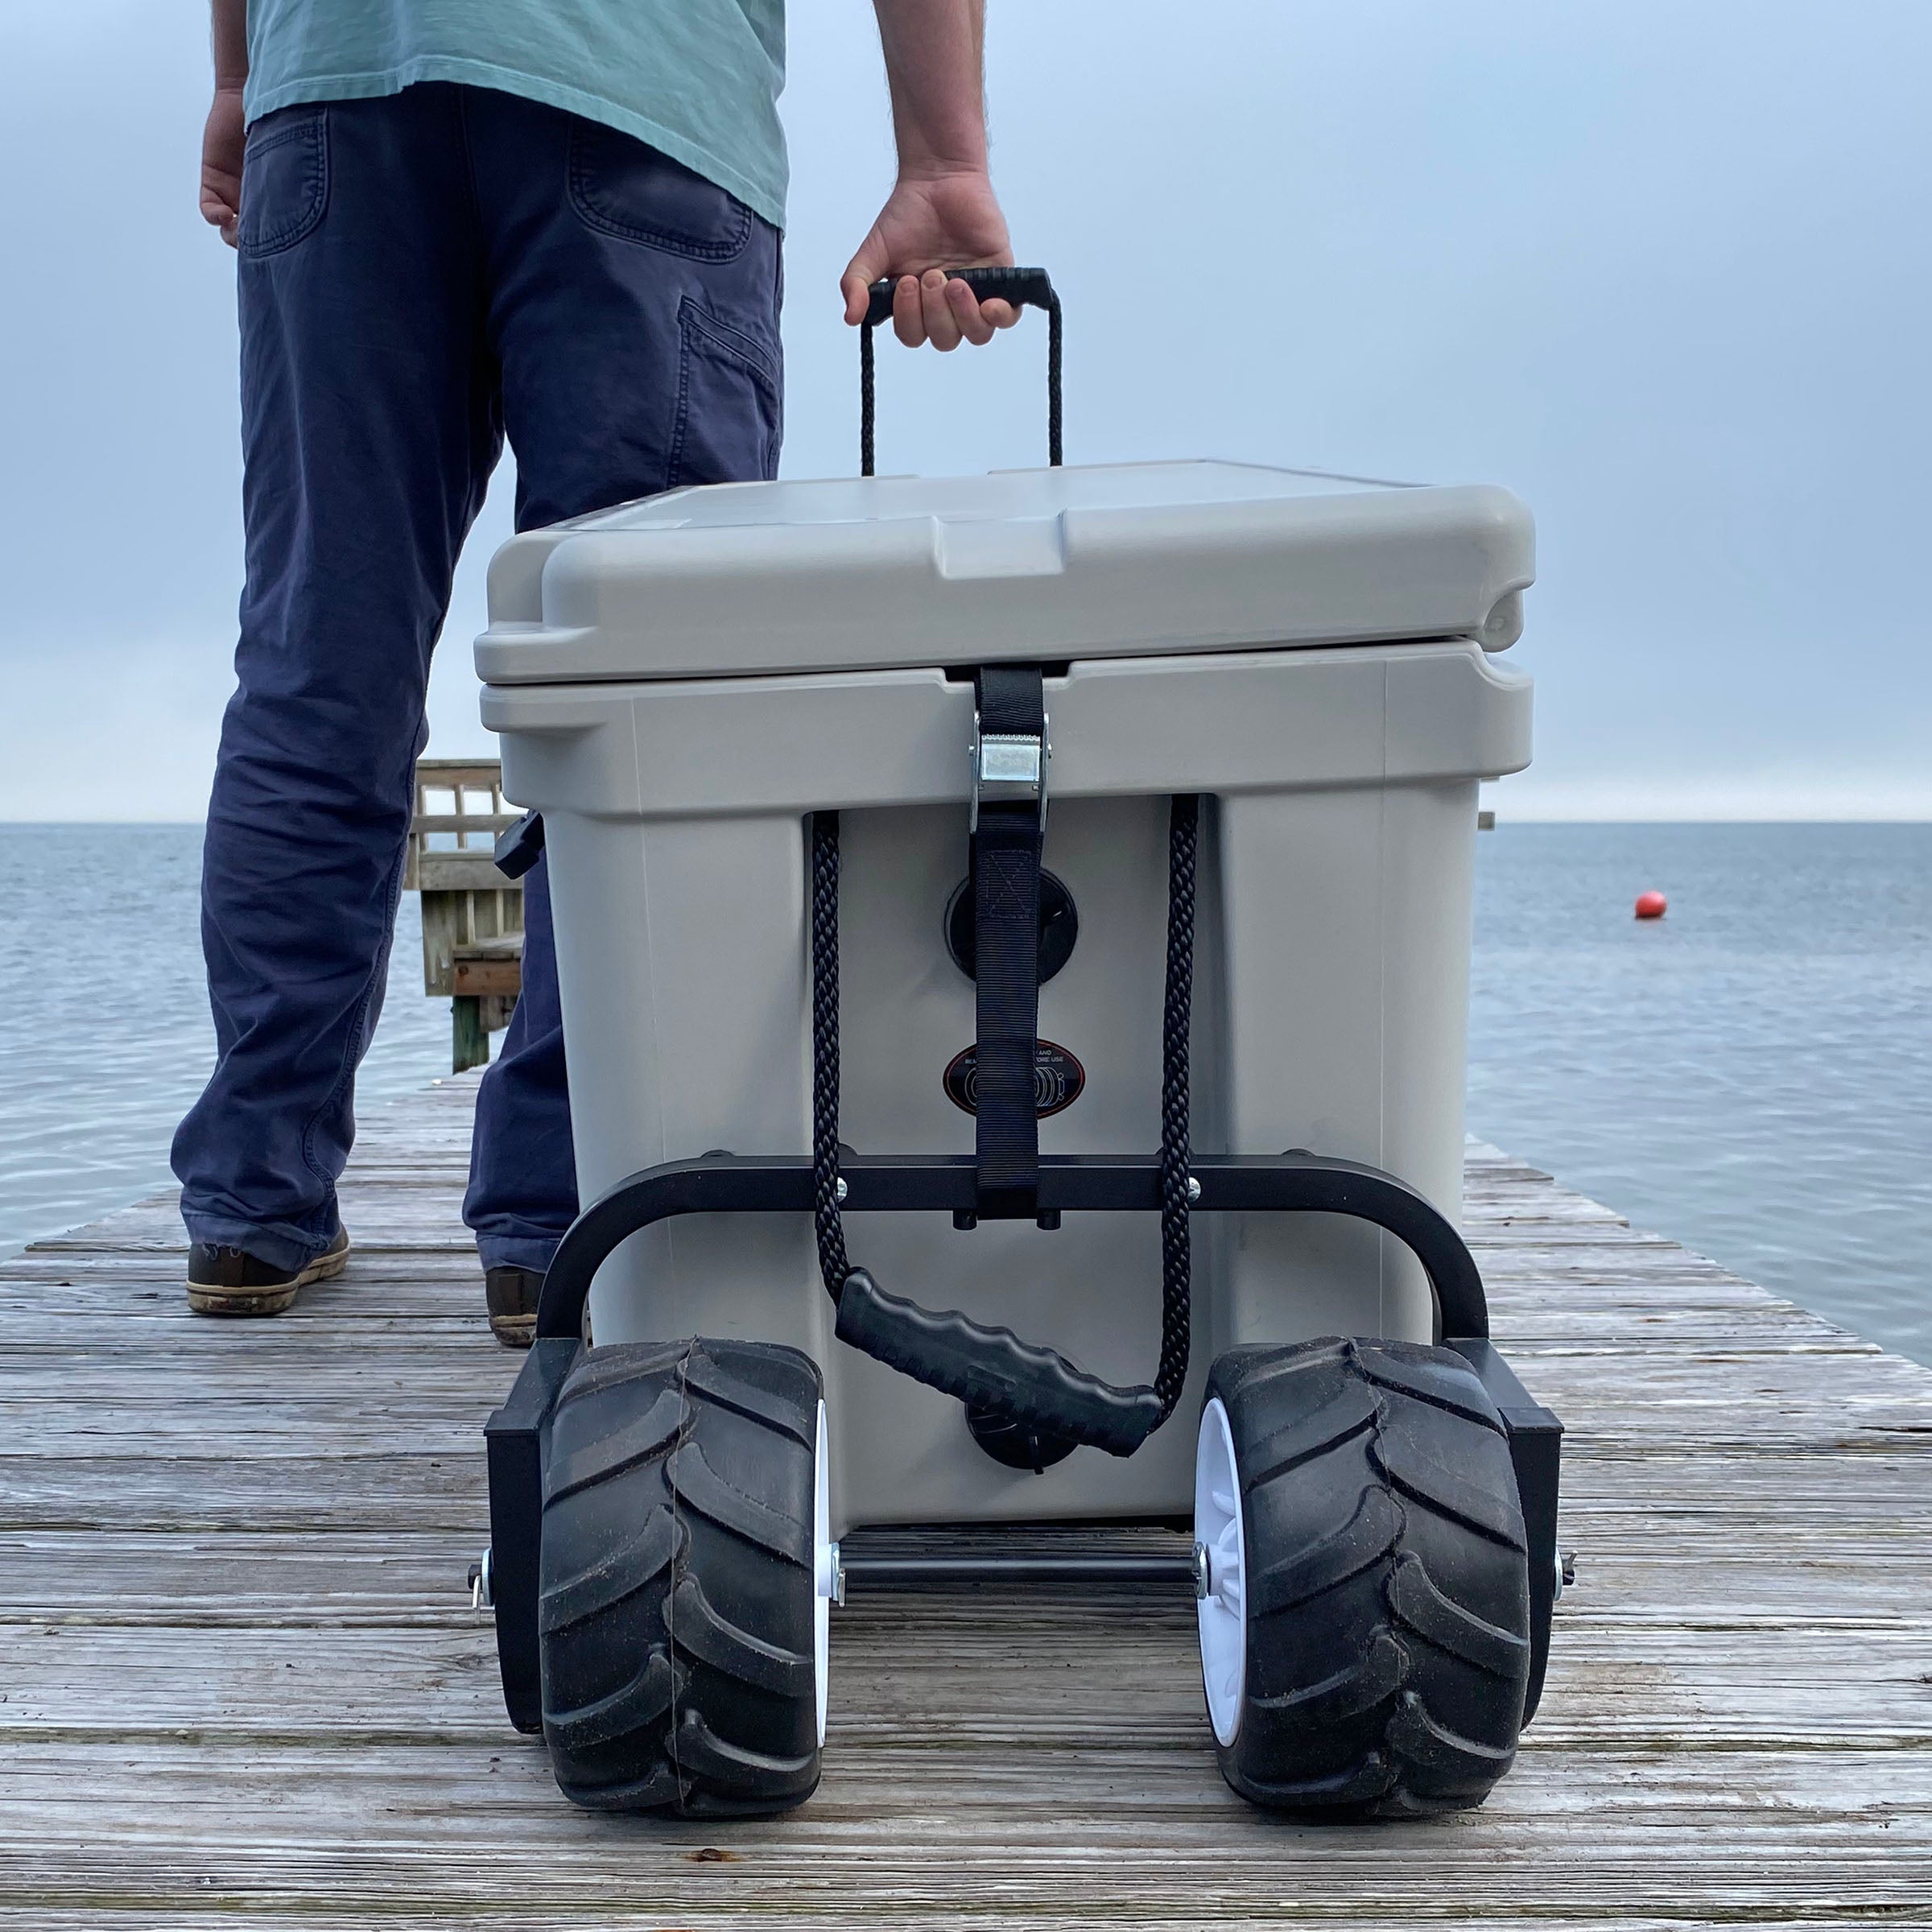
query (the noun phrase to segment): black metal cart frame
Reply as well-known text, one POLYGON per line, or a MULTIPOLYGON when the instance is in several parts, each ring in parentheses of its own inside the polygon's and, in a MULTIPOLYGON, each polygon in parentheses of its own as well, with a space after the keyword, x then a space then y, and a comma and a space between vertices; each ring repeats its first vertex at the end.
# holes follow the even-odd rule
MULTIPOLYGON (((643 1170, 617 1183, 580 1214, 559 1247, 543 1285, 534 1347, 506 1401, 487 1423, 493 1601, 505 1699, 512 1723, 526 1731, 541 1726, 537 1606, 545 1439, 557 1394, 582 1348, 585 1308, 596 1273, 623 1241, 646 1227, 685 1213, 811 1212, 815 1171, 811 1156, 744 1156, 718 1153, 643 1170)), ((1416 1254, 1430 1282, 1441 1344, 1464 1357, 1484 1386, 1505 1422, 1527 1534, 1532 1658, 1524 1721, 1534 1714, 1545 1674, 1557 1577, 1557 1520, 1561 1423, 1530 1397, 1490 1340, 1487 1302, 1477 1264, 1452 1224, 1420 1193, 1393 1175, 1365 1165, 1297 1151, 1275 1156, 1194 1156, 1189 1171, 1199 1188, 1192 1212, 1317 1212, 1355 1218, 1391 1232, 1416 1254)), ((974 1212, 977 1181, 973 1156, 847 1155, 840 1162, 846 1212, 974 1212)), ((1152 1155, 1042 1156, 1038 1179, 1039 1213, 1160 1211, 1161 1162, 1152 1155)), ((1149 1559, 1088 1557, 1060 1568, 1050 1559, 951 1564, 942 1580, 1019 1583, 1080 1580, 1152 1585, 1168 1579, 1149 1559)), ((908 1581, 890 1565, 847 1568, 852 1587, 893 1587, 908 1581)), ((1174 1587, 1191 1587, 1191 1569, 1183 1559, 1170 1565, 1174 1587)))

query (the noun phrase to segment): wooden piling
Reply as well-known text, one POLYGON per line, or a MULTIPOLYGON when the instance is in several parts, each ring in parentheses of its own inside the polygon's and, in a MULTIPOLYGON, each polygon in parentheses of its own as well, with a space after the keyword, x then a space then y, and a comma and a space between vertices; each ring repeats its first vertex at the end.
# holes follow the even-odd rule
POLYGON ((493 855, 496 836, 517 822, 519 815, 505 807, 497 761, 423 758, 416 767, 415 807, 405 865, 404 889, 419 894, 426 995, 452 1000, 452 1071, 460 1073, 488 1063, 489 1034, 506 1026, 521 989, 522 888, 496 869, 493 855))

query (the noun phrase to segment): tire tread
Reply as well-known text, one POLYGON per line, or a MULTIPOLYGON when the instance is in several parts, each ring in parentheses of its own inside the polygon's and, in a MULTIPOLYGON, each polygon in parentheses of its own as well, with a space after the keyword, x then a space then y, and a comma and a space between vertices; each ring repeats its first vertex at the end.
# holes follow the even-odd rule
POLYGON ((699 1340, 676 1344, 619 1344, 585 1352, 559 1394, 547 1471, 539 1606, 546 1743, 564 1795, 586 1809, 714 1816, 769 1814, 802 1803, 819 1781, 815 1667, 809 1642, 812 1592, 811 1494, 820 1380, 808 1356, 775 1345, 699 1340))
POLYGON ((1224 1773, 1236 1790, 1263 1805, 1332 1818, 1426 1815, 1479 1804, 1513 1761, 1530 1665, 1526 1545, 1504 1424, 1476 1377, 1448 1351, 1404 1344, 1332 1338, 1286 1348, 1236 1350, 1216 1364, 1208 1389, 1224 1403, 1234 1439, 1248 1555, 1248 1665, 1241 1719, 1232 1744, 1217 1747, 1224 1773))

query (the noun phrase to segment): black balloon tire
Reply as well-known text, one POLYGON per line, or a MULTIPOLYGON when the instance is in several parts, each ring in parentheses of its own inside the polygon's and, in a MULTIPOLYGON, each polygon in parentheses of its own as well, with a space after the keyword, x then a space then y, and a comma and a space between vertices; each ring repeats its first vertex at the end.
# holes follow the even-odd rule
POLYGON ((559 1789, 585 1808, 703 1817, 773 1814, 803 1802, 820 1775, 814 1507, 820 1376, 809 1356, 778 1345, 699 1340, 665 1344, 625 1344, 585 1351, 559 1393, 546 1462, 539 1612, 544 1735, 559 1789))
POLYGON ((1447 1349, 1379 1340, 1332 1338, 1291 1347, 1237 1348, 1213 1364, 1206 1393, 1225 1409, 1241 1495, 1245 1662, 1233 1740, 1216 1745, 1221 1771, 1232 1789, 1261 1806, 1337 1820, 1432 1814, 1479 1806, 1514 1760, 1531 1658, 1526 1541, 1505 1424, 1469 1364, 1447 1349))

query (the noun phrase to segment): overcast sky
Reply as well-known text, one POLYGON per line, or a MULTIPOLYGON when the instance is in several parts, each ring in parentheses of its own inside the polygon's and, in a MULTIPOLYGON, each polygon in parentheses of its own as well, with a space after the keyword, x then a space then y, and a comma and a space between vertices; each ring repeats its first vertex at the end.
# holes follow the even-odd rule
MULTIPOLYGON (((1538 765, 1496 800, 1512 816, 1932 816, 1932 654, 1927 651, 1932 436, 1932 6, 1925 0, 992 0, 989 85, 997 176, 1021 257, 1051 267, 1067 303, 1067 446, 1072 461, 1199 455, 1515 488, 1538 514, 1541 575, 1513 661, 1538 678, 1538 765)), ((192 0, 6 0, 0 31, 0 818, 199 818, 227 687, 240 565, 233 258, 197 219, 195 166, 208 85, 204 12, 192 0)), ((795 187, 787 248, 788 474, 846 473, 854 466, 854 347, 839 320, 835 279, 887 186, 891 159, 877 52, 865 0, 794 0, 788 95, 795 187)), ((944 473, 1038 460, 1040 328, 1033 318, 994 351, 918 359, 881 345, 881 468, 944 473)), ((471 543, 432 687, 432 751, 483 750, 469 643, 482 622, 481 563, 508 528, 506 471, 471 543)))

